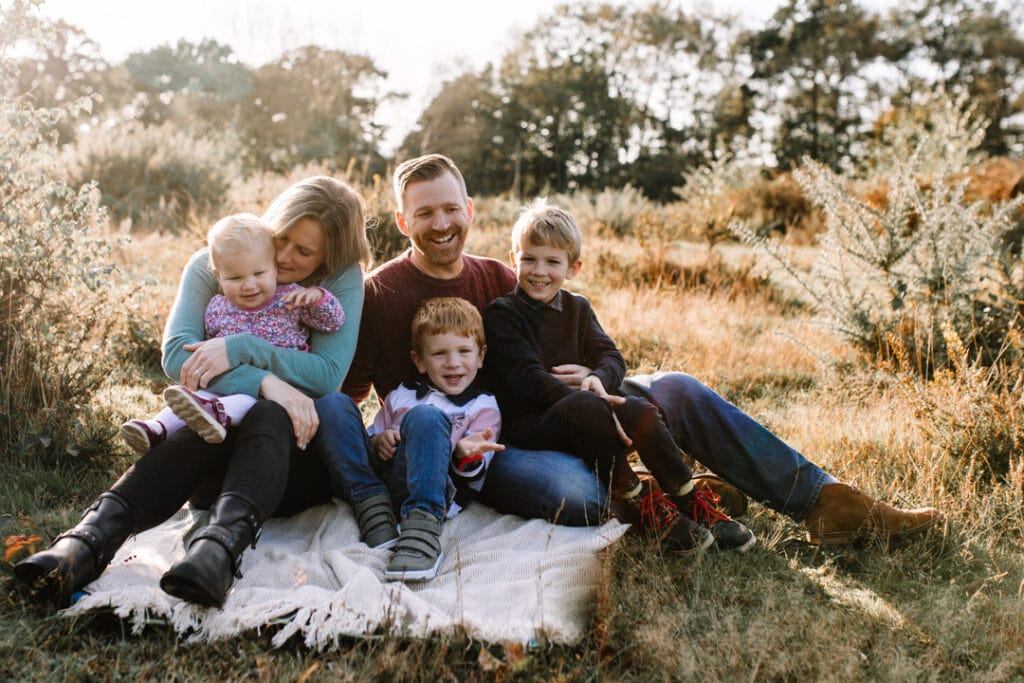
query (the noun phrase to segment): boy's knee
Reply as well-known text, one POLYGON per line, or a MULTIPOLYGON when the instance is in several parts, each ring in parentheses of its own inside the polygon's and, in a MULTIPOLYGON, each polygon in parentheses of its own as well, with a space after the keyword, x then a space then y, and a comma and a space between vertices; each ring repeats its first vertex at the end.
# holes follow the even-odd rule
POLYGON ((607 401, 595 393, 588 391, 576 391, 564 399, 564 407, 579 414, 588 415, 606 415, 612 412, 611 406, 607 401))
POLYGON ((451 422, 449 417, 441 410, 435 406, 424 404, 420 404, 415 406, 403 417, 400 432, 404 435, 408 430, 427 428, 451 429, 451 422))

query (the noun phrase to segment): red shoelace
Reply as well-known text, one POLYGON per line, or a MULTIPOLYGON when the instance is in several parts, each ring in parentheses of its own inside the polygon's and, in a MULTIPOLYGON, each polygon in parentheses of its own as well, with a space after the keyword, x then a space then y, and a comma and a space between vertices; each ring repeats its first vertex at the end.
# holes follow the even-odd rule
POLYGON ((641 500, 641 525, 645 528, 657 530, 664 528, 680 514, 677 506, 673 503, 658 490, 652 490, 641 500))
POLYGON ((713 491, 705 489, 696 489, 692 499, 692 519, 703 526, 708 527, 719 521, 728 521, 730 518, 717 507, 717 503, 721 500, 721 496, 713 491))

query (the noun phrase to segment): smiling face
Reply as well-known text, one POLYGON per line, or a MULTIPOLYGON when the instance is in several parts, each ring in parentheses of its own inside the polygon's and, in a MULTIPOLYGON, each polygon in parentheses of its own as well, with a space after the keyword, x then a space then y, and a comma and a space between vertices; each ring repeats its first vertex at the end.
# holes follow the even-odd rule
POLYGON ((262 307, 271 301, 276 289, 276 278, 277 274, 274 263, 274 254, 271 249, 251 248, 237 248, 226 250, 217 257, 215 265, 217 277, 225 297, 233 304, 242 310, 252 310, 262 307))
POLYGON ((517 248, 510 252, 510 260, 515 270, 520 288, 533 300, 544 303, 549 303, 554 299, 565 280, 574 277, 579 271, 582 265, 580 260, 570 263, 567 251, 561 247, 537 245, 524 239, 517 248))
POLYGON ((466 238, 473 216, 472 200, 466 196, 460 184, 451 173, 446 172, 435 178, 411 183, 406 187, 402 211, 396 211, 396 221, 401 232, 409 237, 412 244, 412 259, 417 268, 427 275, 441 279, 451 279, 460 274, 463 266, 462 255, 466 238))
POLYGON ((412 351, 412 359, 419 372, 426 374, 433 386, 449 396, 461 394, 473 381, 482 365, 486 347, 481 348, 474 338, 453 333, 447 333, 425 335, 419 351, 412 351))
POLYGON ((296 221, 288 231, 274 237, 278 283, 287 284, 301 282, 315 273, 324 262, 326 254, 326 242, 323 229, 319 221, 310 217, 303 217, 296 221))

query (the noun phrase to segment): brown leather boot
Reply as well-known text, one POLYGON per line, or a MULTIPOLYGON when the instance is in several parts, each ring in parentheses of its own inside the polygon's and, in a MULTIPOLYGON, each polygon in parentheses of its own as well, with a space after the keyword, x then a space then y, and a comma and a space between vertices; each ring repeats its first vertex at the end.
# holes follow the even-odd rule
POLYGON ((692 481, 696 490, 708 490, 715 493, 720 497, 716 505, 731 517, 739 517, 745 514, 748 508, 748 499, 746 495, 717 475, 709 472, 692 475, 692 481))
POLYGON ((833 483, 823 487, 818 499, 804 523, 810 544, 819 545, 836 545, 874 536, 889 539, 908 537, 922 533, 940 521, 945 516, 939 510, 929 507, 906 510, 873 499, 851 486, 841 483, 833 483))

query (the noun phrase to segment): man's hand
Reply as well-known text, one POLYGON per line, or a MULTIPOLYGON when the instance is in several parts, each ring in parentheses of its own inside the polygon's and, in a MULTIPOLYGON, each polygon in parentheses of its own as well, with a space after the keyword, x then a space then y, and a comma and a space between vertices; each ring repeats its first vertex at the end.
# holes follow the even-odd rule
POLYGON ((400 434, 397 430, 389 429, 374 435, 371 439, 371 444, 375 451, 379 459, 386 462, 392 460, 395 455, 397 446, 400 440, 400 434))
POLYGON ((591 374, 592 370, 585 366, 572 364, 558 365, 551 368, 551 374, 556 378, 572 387, 579 388, 583 380, 591 374))
POLYGON ((210 381, 231 369, 226 349, 226 340, 222 338, 214 338, 203 341, 183 345, 183 350, 193 352, 191 356, 185 361, 182 367, 179 379, 180 383, 192 391, 207 387, 210 381))

